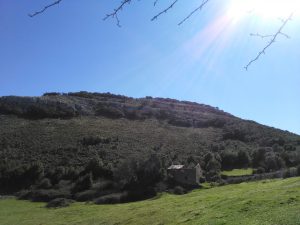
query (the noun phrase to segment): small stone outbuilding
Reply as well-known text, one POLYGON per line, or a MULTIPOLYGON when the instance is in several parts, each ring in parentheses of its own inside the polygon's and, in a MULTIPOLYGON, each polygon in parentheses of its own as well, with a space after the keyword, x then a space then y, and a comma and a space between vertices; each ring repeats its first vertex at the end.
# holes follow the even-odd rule
POLYGON ((200 179, 202 175, 202 171, 200 165, 198 164, 196 165, 185 166, 183 165, 172 165, 167 169, 168 177, 174 181, 180 184, 187 185, 196 186, 200 185, 200 179))

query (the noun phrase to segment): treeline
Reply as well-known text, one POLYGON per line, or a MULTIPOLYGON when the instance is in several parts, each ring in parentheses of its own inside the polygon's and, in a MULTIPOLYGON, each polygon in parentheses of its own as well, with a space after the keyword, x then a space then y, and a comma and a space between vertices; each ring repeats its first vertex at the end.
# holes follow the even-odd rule
MULTIPOLYGON (((131 157, 122 160, 115 164, 105 163, 101 158, 97 157, 92 159, 86 164, 79 167, 65 166, 60 166, 56 168, 47 168, 42 163, 38 162, 26 165, 20 165, 12 161, 1 161, 0 168, 0 194, 16 194, 22 199, 28 199, 34 201, 45 201, 47 202, 61 198, 79 201, 92 201, 98 204, 127 202, 140 200, 155 196, 159 192, 170 190, 176 193, 185 193, 185 188, 190 188, 187 186, 178 187, 178 185, 168 177, 166 169, 171 163, 172 159, 154 152, 150 154, 131 157)), ((236 183, 240 181, 249 181, 255 179, 286 177, 300 175, 300 156, 296 159, 290 155, 283 152, 276 152, 271 148, 260 148, 249 154, 241 149, 238 153, 224 152, 220 154, 216 152, 208 152, 202 158, 189 156, 184 163, 186 165, 196 165, 197 162, 201 165, 203 172, 200 182, 216 182, 221 184, 228 183, 236 183), (252 177, 245 177, 227 181, 225 176, 221 176, 221 169, 250 167, 254 166, 256 175, 252 177)))
POLYGON ((102 160, 98 158, 91 159, 86 165, 78 168, 61 166, 54 169, 50 168, 44 168, 43 164, 38 162, 33 164, 21 166, 10 162, 0 163, 0 194, 17 194, 22 199, 29 199, 33 201, 49 201, 59 198, 73 199, 79 201, 93 201, 96 203, 113 203, 134 201, 154 196, 159 189, 156 185, 160 182, 165 180, 166 172, 161 160, 157 155, 153 154, 146 157, 125 159, 113 168, 110 164, 104 164, 102 160))

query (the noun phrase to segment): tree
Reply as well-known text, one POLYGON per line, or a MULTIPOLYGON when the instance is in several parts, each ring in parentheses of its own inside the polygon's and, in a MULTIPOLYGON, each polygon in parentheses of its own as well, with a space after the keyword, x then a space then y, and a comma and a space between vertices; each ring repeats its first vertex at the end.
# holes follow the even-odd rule
MULTIPOLYGON (((270 34, 251 33, 250 36, 255 36, 259 37, 263 39, 270 38, 270 39, 262 49, 258 51, 257 55, 250 60, 244 67, 247 71, 251 65, 262 57, 266 52, 277 40, 279 36, 283 36, 289 38, 288 34, 285 34, 283 30, 292 19, 294 14, 292 11, 288 16, 284 18, 280 18, 281 23, 277 30, 274 33, 270 34)), ((117 6, 113 10, 112 12, 106 14, 103 20, 106 20, 110 18, 115 19, 117 26, 121 27, 119 16, 119 13, 128 5, 134 2, 134 0, 120 0, 117 6)), ((200 4, 189 12, 184 18, 180 20, 178 24, 179 26, 183 24, 195 14, 203 9, 210 2, 215 0, 199 0, 200 4)), ((173 0, 167 7, 162 9, 155 15, 151 19, 151 21, 157 20, 162 15, 169 12, 180 0, 173 0)), ((45 6, 41 9, 32 13, 27 14, 30 17, 34 17, 38 15, 43 13, 50 8, 61 3, 64 0, 56 0, 51 3, 45 6)), ((158 4, 159 0, 153 0, 153 5, 155 6, 158 4)))
POLYGON ((214 157, 212 157, 208 162, 205 169, 206 169, 206 179, 209 181, 218 181, 220 178, 221 167, 221 163, 214 157))
POLYGON ((237 157, 239 167, 248 167, 250 163, 250 158, 248 152, 247 152, 243 150, 239 150, 237 157))

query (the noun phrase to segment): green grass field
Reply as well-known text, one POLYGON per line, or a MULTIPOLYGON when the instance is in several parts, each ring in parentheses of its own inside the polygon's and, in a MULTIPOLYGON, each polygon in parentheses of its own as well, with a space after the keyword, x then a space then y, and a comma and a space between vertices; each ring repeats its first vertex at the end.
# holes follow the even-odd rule
POLYGON ((96 205, 89 203, 76 203, 67 208, 53 209, 46 209, 44 203, 35 203, 12 199, 8 199, 0 200, 0 225, 88 225, 111 224, 145 224, 154 225, 171 224, 230 225, 296 225, 300 225, 300 177, 297 178, 271 180, 222 186, 208 189, 196 190, 188 194, 179 196, 176 195, 164 194, 157 198, 139 202, 125 204, 109 205, 96 205))
POLYGON ((245 169, 235 169, 227 171, 222 171, 222 174, 228 176, 237 176, 248 175, 252 175, 253 171, 253 169, 252 168, 249 168, 245 169))

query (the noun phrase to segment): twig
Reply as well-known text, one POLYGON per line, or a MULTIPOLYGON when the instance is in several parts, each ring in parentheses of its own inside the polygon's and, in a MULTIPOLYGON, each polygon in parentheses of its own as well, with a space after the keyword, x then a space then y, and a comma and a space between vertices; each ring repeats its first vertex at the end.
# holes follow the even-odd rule
POLYGON ((272 37, 275 35, 262 35, 258 33, 254 34, 255 33, 250 33, 250 36, 254 36, 259 37, 263 39, 268 37, 272 37))
POLYGON ((115 18, 117 22, 117 26, 120 27, 121 27, 119 17, 118 19, 118 14, 123 8, 126 4, 130 4, 132 0, 123 0, 119 6, 115 9, 114 10, 112 13, 106 15, 103 19, 104 20, 106 20, 111 17, 111 18, 115 18))
POLYGON ((151 21, 153 21, 157 19, 157 18, 163 14, 168 12, 172 7, 173 9, 173 7, 178 1, 179 0, 175 0, 174 2, 173 0, 173 3, 167 7, 167 8, 160 12, 151 19, 151 21))
POLYGON ((187 16, 180 22, 177 24, 180 25, 182 24, 187 20, 195 13, 200 10, 202 10, 203 7, 207 4, 209 0, 203 0, 200 6, 199 6, 195 9, 187 16))
MULTIPOLYGON (((272 37, 268 44, 257 54, 257 56, 250 61, 249 62, 245 67, 244 67, 247 71, 250 65, 251 67, 252 63, 253 63, 259 59, 262 55, 266 53, 266 51, 270 46, 276 42, 278 36, 281 35, 282 35, 289 38, 290 37, 282 32, 282 31, 287 24, 292 18, 293 17, 293 13, 291 13, 289 17, 283 21, 282 25, 280 26, 277 32, 273 35, 269 35, 269 37, 272 37)), ((261 37, 264 37, 262 34, 261 37)), ((259 36, 258 34, 257 36, 259 36)))
POLYGON ((34 17, 42 13, 47 10, 47 9, 51 7, 59 4, 62 0, 58 0, 50 4, 45 6, 44 8, 39 11, 37 11, 31 14, 28 14, 29 17, 34 17))

